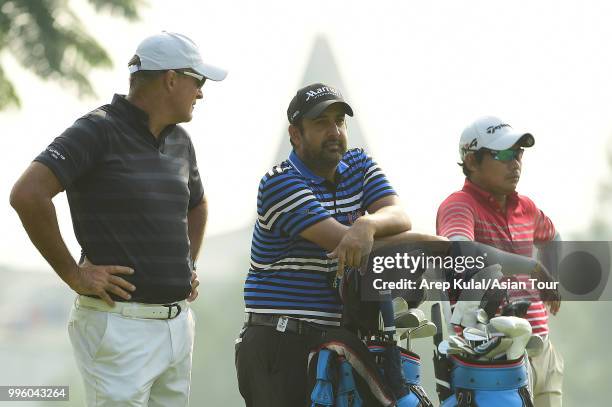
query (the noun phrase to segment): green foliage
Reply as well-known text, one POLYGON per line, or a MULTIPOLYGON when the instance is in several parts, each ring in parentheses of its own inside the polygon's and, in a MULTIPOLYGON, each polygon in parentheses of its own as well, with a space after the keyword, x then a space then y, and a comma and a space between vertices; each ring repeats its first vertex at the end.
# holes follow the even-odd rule
MULTIPOLYGON (((75 14, 69 7, 66 0, 0 0, 0 55, 8 50, 23 67, 30 70, 42 79, 58 81, 63 85, 75 88, 80 97, 95 95, 88 78, 88 73, 94 68, 110 68, 112 63, 107 53, 95 39, 88 33, 75 14)), ((138 18, 137 8, 142 4, 142 0, 88 0, 97 12, 105 12, 125 18, 131 21, 138 18)), ((0 111, 10 106, 20 107, 20 100, 15 88, 0 66, 0 111)))

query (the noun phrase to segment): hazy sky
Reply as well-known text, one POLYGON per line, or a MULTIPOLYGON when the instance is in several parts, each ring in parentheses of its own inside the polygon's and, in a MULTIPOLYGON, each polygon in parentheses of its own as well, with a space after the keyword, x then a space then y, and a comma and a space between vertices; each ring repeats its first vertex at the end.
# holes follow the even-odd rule
MULTIPOLYGON (((92 73, 97 98, 82 100, 56 83, 45 83, 16 64, 5 51, 1 64, 15 84, 24 104, 21 110, 0 113, 4 137, 0 198, 5 204, 1 216, 0 264, 44 269, 44 263, 29 242, 7 200, 11 186, 33 158, 79 116, 127 90, 127 63, 141 38, 163 29, 182 32, 199 43, 206 61, 226 68, 231 72, 224 83, 207 83, 191 123, 186 124, 194 143, 209 202, 209 235, 242 227, 254 219, 259 178, 271 166, 280 139, 286 132, 286 106, 300 83, 315 36, 324 35, 329 41, 369 149, 399 192, 417 230, 433 232, 437 206, 449 193, 460 188, 464 179, 456 164, 459 134, 467 124, 481 114, 499 115, 516 128, 528 130, 536 136, 536 146, 526 152, 519 191, 531 197, 554 221, 563 235, 584 228, 596 206, 595 199, 598 183, 607 176, 604 149, 612 133, 612 80, 612 55, 609 44, 612 33, 612 3, 604 1, 445 1, 423 2, 393 1, 228 1, 224 2, 182 1, 163 2, 150 0, 138 24, 95 14, 85 1, 70 1, 87 28, 111 54, 115 68, 92 73)), ((75 257, 78 253, 64 193, 55 200, 64 237, 75 257)))

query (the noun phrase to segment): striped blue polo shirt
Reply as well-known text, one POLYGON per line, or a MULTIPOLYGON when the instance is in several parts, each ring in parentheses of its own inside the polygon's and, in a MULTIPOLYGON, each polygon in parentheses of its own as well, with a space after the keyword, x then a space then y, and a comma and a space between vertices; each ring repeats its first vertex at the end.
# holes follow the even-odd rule
POLYGON ((284 315, 323 325, 340 325, 342 306, 338 295, 331 285, 337 269, 337 259, 328 259, 326 250, 301 237, 300 233, 311 225, 331 217, 349 227, 376 200, 395 193, 381 169, 362 149, 353 149, 346 152, 337 167, 335 184, 312 173, 293 151, 287 160, 276 166, 263 176, 259 186, 257 206, 258 218, 254 227, 251 251, 251 264, 244 288, 245 312, 284 315))

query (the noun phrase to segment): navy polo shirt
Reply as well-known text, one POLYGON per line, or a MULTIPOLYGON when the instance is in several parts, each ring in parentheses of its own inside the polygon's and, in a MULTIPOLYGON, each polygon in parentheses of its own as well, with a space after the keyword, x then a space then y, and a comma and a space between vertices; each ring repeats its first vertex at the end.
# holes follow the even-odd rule
POLYGON ((337 270, 337 259, 328 259, 326 250, 301 237, 300 233, 308 227, 330 217, 347 226, 352 224, 376 200, 395 193, 384 174, 375 162, 360 149, 352 149, 345 153, 336 170, 337 183, 332 183, 312 173, 293 151, 289 159, 271 169, 262 179, 259 186, 257 206, 258 218, 255 224, 252 241, 250 269, 244 287, 245 312, 285 315, 323 325, 339 325, 342 311, 341 302, 331 284, 337 270))
POLYGON ((167 303, 185 299, 190 291, 191 263, 187 219, 188 210, 201 203, 204 193, 198 170, 194 149, 188 134, 181 126, 171 125, 165 128, 157 140, 148 130, 148 115, 119 95, 115 95, 111 104, 102 106, 80 118, 49 145, 35 160, 49 167, 66 190, 76 237, 82 249, 82 254, 96 265, 116 265, 132 267, 136 272, 130 276, 120 276, 137 286, 131 301, 149 303, 167 303))

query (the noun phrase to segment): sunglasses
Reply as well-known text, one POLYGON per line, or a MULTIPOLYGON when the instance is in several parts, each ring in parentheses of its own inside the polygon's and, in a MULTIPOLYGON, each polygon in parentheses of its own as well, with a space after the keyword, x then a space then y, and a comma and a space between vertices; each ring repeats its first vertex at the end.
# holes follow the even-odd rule
POLYGON ((505 162, 510 161, 516 159, 521 159, 523 155, 524 150, 522 147, 517 149, 493 150, 487 150, 491 155, 494 160, 505 162))
POLYGON ((173 70, 176 72, 193 78, 197 80, 197 83, 198 89, 201 89, 206 81, 207 78, 204 76, 193 72, 180 70, 173 70))

